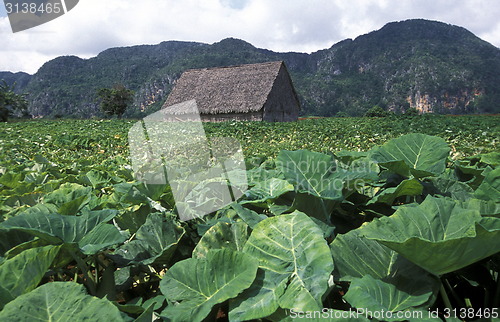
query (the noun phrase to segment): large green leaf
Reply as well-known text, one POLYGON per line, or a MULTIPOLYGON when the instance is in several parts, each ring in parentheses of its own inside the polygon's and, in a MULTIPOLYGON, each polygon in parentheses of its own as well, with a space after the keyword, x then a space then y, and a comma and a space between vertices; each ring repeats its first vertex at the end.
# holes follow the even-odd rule
POLYGON ((119 227, 123 230, 128 230, 131 234, 135 234, 140 227, 146 222, 147 217, 151 212, 151 206, 144 204, 139 204, 137 205, 132 205, 123 209, 119 215, 114 218, 114 220, 119 227))
POLYGON ((471 198, 465 201, 461 202, 461 206, 464 208, 469 209, 473 209, 478 210, 481 215, 484 216, 493 216, 500 217, 500 203, 495 203, 494 201, 490 200, 489 201, 471 198))
POLYGON ((68 183, 63 185, 58 189, 46 195, 43 199, 44 203, 53 204, 58 207, 58 213, 64 215, 74 215, 84 206, 88 203, 93 195, 91 194, 92 189, 89 187, 84 187, 80 185, 72 183, 68 183))
POLYGON ((480 160, 480 162, 491 165, 491 166, 496 167, 500 165, 500 152, 492 152, 485 154, 481 154, 477 156, 480 160))
MULTIPOLYGON (((26 216, 32 216, 30 215, 39 216, 43 216, 49 213, 57 213, 57 209, 56 205, 39 203, 31 207, 26 207, 28 208, 21 207, 18 211, 14 211, 14 215, 11 217, 17 217, 17 216, 22 214, 26 216)), ((10 217, 7 218, 10 219, 10 217)))
POLYGON ((384 189, 381 193, 377 195, 368 202, 368 204, 377 203, 385 203, 391 206, 397 198, 403 196, 416 196, 421 195, 423 191, 423 187, 421 183, 416 179, 412 179, 410 180, 405 180, 400 183, 397 187, 384 189))
POLYGON ((431 191, 434 193, 453 198, 453 199, 465 201, 470 199, 474 191, 470 186, 465 183, 458 181, 441 177, 433 178, 432 177, 431 181, 433 185, 434 191, 431 191))
POLYGON ((335 152, 335 157, 340 161, 345 164, 351 164, 357 160, 366 158, 369 154, 366 152, 356 151, 352 151, 340 150, 342 151, 335 152))
POLYGON ((248 225, 243 222, 239 222, 231 224, 223 222, 219 222, 213 226, 206 232, 198 243, 193 251, 193 258, 205 258, 210 250, 229 248, 235 251, 242 251, 245 244, 248 238, 248 225))
POLYGON ((476 189, 475 196, 479 199, 486 200, 490 200, 500 204, 500 168, 498 168, 489 172, 485 177, 483 181, 480 186, 476 189))
POLYGON ((73 241, 77 243, 77 244, 80 249, 84 254, 89 255, 95 254, 104 249, 111 246, 123 243, 127 239, 127 235, 123 234, 114 226, 110 224, 100 224, 79 239, 73 241))
POLYGON ((371 158, 383 166, 396 173, 406 177, 412 175, 418 178, 429 176, 436 176, 444 172, 448 155, 450 151, 448 144, 442 138, 416 133, 405 135, 390 141, 381 146, 376 147, 371 150, 371 158))
POLYGON ((26 183, 24 182, 23 182, 25 175, 26 174, 20 173, 6 172, 0 176, 0 184, 12 189, 16 188, 24 184, 26 183))
POLYGON ((33 236, 29 234, 14 230, 0 229, 0 259, 10 250, 14 247, 18 246, 20 244, 33 240, 33 236))
POLYGON ((39 211, 33 211, 38 205, 0 224, 0 228, 11 229, 26 232, 54 244, 69 243, 77 243, 81 250, 87 254, 92 254, 106 247, 123 242, 126 238, 113 225, 105 223, 116 217, 117 212, 113 210, 89 211, 80 216, 66 216, 56 213, 50 212, 50 208, 45 208, 42 204, 39 211))
POLYGON ((138 263, 146 265, 154 264, 166 264, 170 259, 184 233, 184 229, 175 222, 172 216, 167 217, 163 214, 157 213, 152 213, 147 218, 145 224, 141 226, 137 232, 134 240, 118 248, 112 257, 119 262, 124 261, 127 266, 130 263, 138 263))
POLYGON ((0 320, 5 321, 94 321, 124 321, 117 307, 111 302, 105 299, 101 299, 87 295, 84 286, 75 283, 63 282, 53 282, 41 286, 29 293, 20 296, 6 305, 0 313, 0 320))
POLYGON ((274 178, 263 181, 259 182, 253 187, 249 190, 245 192, 246 199, 241 202, 241 204, 251 203, 254 204, 265 203, 268 201, 276 199, 287 192, 294 191, 294 186, 285 180, 274 178))
POLYGON ((297 192, 305 193, 325 199, 338 200, 342 199, 342 189, 343 185, 342 181, 335 176, 335 164, 332 156, 320 153, 303 150, 297 151, 281 151, 277 158, 277 165, 283 172, 287 180, 295 186, 297 192))
POLYGON ((228 249, 210 251, 204 259, 189 259, 178 262, 169 269, 160 283, 160 289, 168 301, 179 303, 170 305, 162 312, 162 316, 173 321, 202 321, 210 312, 214 305, 235 297, 250 286, 255 278, 258 267, 258 263, 250 256, 240 252, 235 252, 228 249))
POLYGON ((230 308, 229 319, 239 321, 256 319, 269 316, 276 312, 280 308, 279 303, 280 298, 284 293, 286 289, 288 280, 283 278, 280 273, 270 271, 259 268, 253 284, 238 297, 230 302, 230 308))
POLYGON ((45 247, 29 249, 10 259, 5 261, 0 267, 0 281, 2 281, 0 288, 0 309, 7 303, 11 301, 17 297, 34 289, 40 282, 58 254, 61 246, 48 246, 45 247))
MULTIPOLYGON (((364 228, 364 226, 342 235, 338 235, 330 245, 335 264, 335 271, 340 280, 353 281, 364 277, 368 275, 383 282, 393 285, 394 289, 390 292, 396 297, 395 300, 413 300, 413 295, 421 299, 421 295, 427 294, 428 305, 432 304, 432 295, 436 295, 441 285, 439 279, 405 258, 394 251, 376 241, 365 238, 361 234, 364 228)), ((372 292, 376 293, 379 289, 379 283, 365 283, 362 288, 367 292, 372 292), (374 285, 375 291, 369 288, 374 285)), ((377 310, 373 307, 358 306, 358 308, 367 308, 371 310, 377 310)), ((399 305, 399 303, 395 302, 391 305, 399 305)), ((418 305, 423 305, 420 299, 418 305)))
POLYGON ((275 312, 279 308, 301 310, 319 310, 322 306, 321 298, 328 288, 328 280, 333 269, 333 261, 327 244, 323 237, 323 232, 306 214, 295 212, 291 214, 268 218, 256 225, 244 248, 245 253, 249 254, 259 261, 260 265, 259 273, 254 284, 231 304, 230 319, 239 320, 255 319, 267 316, 275 312))
POLYGON ((428 196, 422 205, 401 207, 391 216, 375 220, 364 227, 362 234, 368 238, 378 241, 397 252, 421 267, 436 275, 444 274, 464 267, 500 251, 500 219, 491 217, 481 217, 478 210, 462 208, 459 203, 450 200, 428 196))
POLYGON ((80 177, 80 181, 85 185, 90 185, 95 189, 100 189, 106 186, 109 186, 112 180, 116 178, 117 177, 111 178, 110 174, 106 172, 102 171, 94 170, 92 170, 81 176, 80 177))
POLYGON ((423 304, 428 300, 432 293, 430 290, 428 293, 416 294, 412 294, 399 290, 393 285, 374 278, 370 275, 367 275, 362 278, 356 278, 352 281, 348 291, 344 297, 352 306, 366 311, 379 313, 385 312, 381 320, 392 321, 400 321, 401 319, 395 317, 391 318, 391 313, 408 310, 413 307, 417 307, 423 304))
POLYGON ((274 178, 280 179, 284 179, 283 175, 279 170, 262 168, 264 167, 260 166, 255 168, 254 168, 247 171, 247 177, 249 186, 253 186, 260 182, 268 180, 274 178))
POLYGON ((277 167, 284 173, 285 179, 294 185, 297 196, 294 201, 294 205, 297 209, 328 223, 330 223, 330 216, 336 204, 343 198, 342 191, 345 181, 337 177, 336 169, 333 156, 305 150, 298 151, 281 151, 277 158, 277 167))
POLYGON ((484 179, 487 170, 492 168, 486 165, 473 162, 473 160, 456 160, 454 166, 454 174, 460 181, 465 182, 472 188, 475 189, 479 186, 484 179))
POLYGON ((114 190, 113 199, 115 199, 119 202, 125 204, 137 204, 142 202, 147 204, 148 200, 148 192, 145 185, 134 182, 132 183, 126 182, 120 183, 113 186, 114 190))
POLYGON ((366 238, 362 234, 366 226, 362 226, 345 234, 338 234, 330 246, 335 264, 335 272, 341 280, 351 281, 354 278, 360 278, 367 275, 395 284, 401 288, 409 285, 411 281, 416 281, 420 287, 429 287, 436 289, 439 285, 439 281, 435 277, 397 253, 393 250, 374 240, 366 238))
POLYGON ((233 203, 231 206, 236 212, 238 216, 239 217, 251 228, 253 229, 259 222, 267 218, 267 216, 262 214, 258 214, 258 213, 252 210, 246 208, 241 205, 242 204, 237 203, 233 203))

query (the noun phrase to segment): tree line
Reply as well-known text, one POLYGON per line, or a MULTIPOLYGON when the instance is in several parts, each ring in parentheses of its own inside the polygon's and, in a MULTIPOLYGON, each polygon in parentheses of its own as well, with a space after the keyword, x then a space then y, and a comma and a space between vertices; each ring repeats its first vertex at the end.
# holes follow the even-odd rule
MULTIPOLYGON (((127 89, 123 84, 116 84, 110 88, 100 88, 97 92, 97 101, 99 102, 101 110, 106 116, 110 117, 115 115, 121 117, 126 110, 129 104, 133 102, 134 91, 127 89)), ((16 93, 15 88, 16 84, 9 85, 6 81, 2 80, 0 87, 0 122, 7 122, 10 117, 23 117, 28 116, 28 108, 27 93, 16 93)))

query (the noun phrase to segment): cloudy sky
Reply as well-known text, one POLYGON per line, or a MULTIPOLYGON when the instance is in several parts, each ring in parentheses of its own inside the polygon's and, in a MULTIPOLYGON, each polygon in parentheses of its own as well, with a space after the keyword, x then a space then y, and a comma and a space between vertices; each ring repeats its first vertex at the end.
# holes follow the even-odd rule
POLYGON ((45 24, 22 32, 12 33, 4 5, 0 2, 0 71, 22 71, 33 73, 46 61, 62 55, 76 55, 83 58, 91 57, 110 47, 144 44, 154 44, 167 40, 177 40, 213 43, 228 37, 242 38, 258 47, 279 51, 311 52, 329 47, 341 40, 358 36, 380 28, 388 22, 416 18, 436 20, 464 27, 500 48, 500 1, 496 0, 207 0, 80 0, 76 7, 63 16, 45 24))

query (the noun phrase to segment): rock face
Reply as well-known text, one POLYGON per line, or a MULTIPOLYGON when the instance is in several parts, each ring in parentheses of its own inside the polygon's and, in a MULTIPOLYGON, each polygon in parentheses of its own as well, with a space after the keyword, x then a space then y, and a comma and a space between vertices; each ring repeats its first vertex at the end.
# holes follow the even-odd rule
POLYGON ((476 88, 470 91, 467 89, 462 90, 457 93, 452 94, 445 92, 439 97, 427 93, 423 94, 419 91, 415 92, 413 96, 408 96, 406 100, 411 108, 415 108, 421 113, 427 113, 440 112, 445 113, 450 111, 461 114, 465 114, 469 112, 474 112, 473 107, 474 103, 482 96, 485 95, 484 91, 476 88))
POLYGON ((318 57, 318 71, 313 79, 312 91, 334 109, 347 111, 356 114, 370 106, 376 104, 391 110, 399 111, 414 107, 424 112, 451 113, 465 113, 494 112, 499 110, 499 105, 494 103, 500 101, 500 50, 478 38, 463 28, 426 20, 410 20, 402 22, 388 24, 380 30, 359 37, 352 41, 345 41, 335 45, 328 50, 313 54, 318 57), (321 93, 313 88, 329 88, 328 92, 321 93))
POLYGON ((282 60, 286 63, 302 104, 302 114, 311 115, 331 116, 341 111, 354 115, 361 115, 368 109, 375 105, 398 112, 413 107, 424 113, 430 112, 450 114, 479 113, 500 113, 500 49, 478 38, 464 28, 427 20, 408 20, 388 24, 381 29, 359 37, 342 41, 327 49, 310 54, 296 53, 279 53, 257 48, 241 40, 229 38, 211 45, 189 42, 168 41, 157 45, 139 46, 109 49, 90 59, 84 60, 74 56, 60 57, 46 63, 35 75, 0 73, 0 77, 10 82, 17 81, 19 89, 29 93, 30 113, 35 117, 58 116, 91 117, 100 115, 96 93, 99 88, 112 86, 119 83, 135 91, 135 101, 124 116, 137 117, 156 111, 165 101, 177 78, 187 69, 234 65, 282 60))

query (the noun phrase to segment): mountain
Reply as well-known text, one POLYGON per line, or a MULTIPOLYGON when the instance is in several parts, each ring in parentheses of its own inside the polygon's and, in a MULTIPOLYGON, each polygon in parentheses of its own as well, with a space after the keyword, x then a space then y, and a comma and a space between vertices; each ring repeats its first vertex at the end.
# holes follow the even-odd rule
POLYGON ((10 87, 15 84, 15 90, 21 89, 25 88, 30 81, 32 76, 26 73, 22 72, 15 73, 9 72, 0 72, 0 80, 5 81, 10 87))
POLYGON ((463 28, 439 22, 418 19, 389 23, 379 30, 353 39, 344 40, 327 49, 310 54, 300 53, 279 53, 257 48, 245 41, 229 38, 211 45, 191 42, 168 41, 158 44, 109 49, 90 59, 83 59, 73 56, 59 57, 46 63, 32 76, 24 74, 0 73, 0 79, 6 78, 7 82, 17 81, 18 89, 29 93, 30 113, 35 116, 57 116, 91 117, 100 115, 96 95, 97 89, 119 83, 135 91, 135 101, 124 116, 139 117, 159 109, 179 76, 187 69, 222 66, 282 60, 286 63, 302 103, 302 114, 331 116, 340 111, 353 115, 361 115, 374 104, 393 111, 404 111, 412 106, 422 111, 451 114, 478 113, 500 113, 500 49, 482 40, 463 28))
POLYGON ((492 103, 500 102, 500 49, 480 39, 466 29, 438 22, 422 20, 409 20, 404 22, 390 23, 381 29, 359 37, 354 40, 347 40, 337 44, 329 49, 312 55, 317 62, 318 68, 306 92, 311 94, 313 105, 316 97, 321 97, 326 104, 358 115, 369 106, 377 104, 395 110, 404 110, 410 106, 426 112, 457 113, 499 112, 499 106, 492 103))

